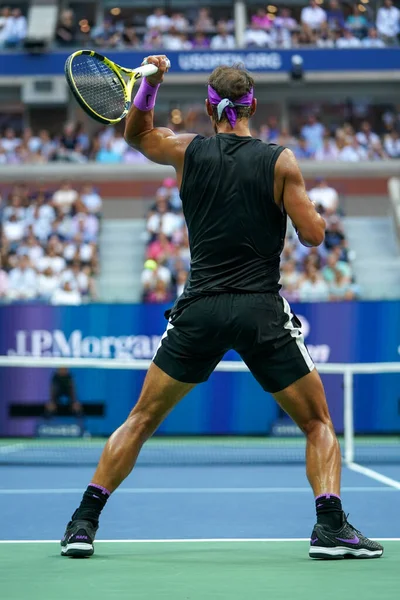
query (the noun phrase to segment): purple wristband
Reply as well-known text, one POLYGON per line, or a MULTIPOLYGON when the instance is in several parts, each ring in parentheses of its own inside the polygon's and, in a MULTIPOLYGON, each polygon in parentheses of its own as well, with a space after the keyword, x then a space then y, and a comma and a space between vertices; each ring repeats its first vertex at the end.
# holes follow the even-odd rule
POLYGON ((133 103, 135 107, 142 111, 149 111, 154 108, 157 94, 160 84, 154 87, 149 84, 145 78, 142 78, 141 84, 137 93, 135 96, 133 103))

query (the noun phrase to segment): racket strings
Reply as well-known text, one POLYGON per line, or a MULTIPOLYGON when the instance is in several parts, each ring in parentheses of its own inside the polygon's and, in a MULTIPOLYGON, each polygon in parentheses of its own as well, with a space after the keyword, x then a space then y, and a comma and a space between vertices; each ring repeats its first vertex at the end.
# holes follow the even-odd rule
POLYGON ((72 74, 75 86, 80 95, 87 104, 99 115, 107 119, 118 119, 124 111, 126 102, 125 92, 123 85, 116 74, 104 63, 93 57, 86 55, 81 55, 74 58, 72 65, 72 74))

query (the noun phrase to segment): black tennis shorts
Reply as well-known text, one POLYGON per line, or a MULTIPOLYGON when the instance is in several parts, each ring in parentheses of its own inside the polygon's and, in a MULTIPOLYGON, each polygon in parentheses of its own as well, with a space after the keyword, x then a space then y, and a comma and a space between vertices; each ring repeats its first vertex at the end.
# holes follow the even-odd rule
POLYGON ((226 352, 231 349, 236 350, 265 391, 273 393, 284 389, 313 370, 314 364, 305 345, 299 320, 292 312, 288 302, 277 293, 233 294, 231 293, 196 298, 170 317, 167 327, 153 360, 158 367, 174 379, 188 383, 200 383, 206 381, 226 352))

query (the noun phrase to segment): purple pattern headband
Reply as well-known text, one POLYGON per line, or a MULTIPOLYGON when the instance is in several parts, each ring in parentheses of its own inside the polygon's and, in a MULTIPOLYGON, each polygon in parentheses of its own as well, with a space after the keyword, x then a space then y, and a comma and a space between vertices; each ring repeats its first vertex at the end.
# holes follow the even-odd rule
POLYGON ((208 99, 210 104, 218 106, 217 107, 218 120, 220 120, 224 111, 225 111, 228 120, 232 128, 234 128, 237 120, 237 114, 235 108, 242 106, 249 106, 252 104, 253 96, 253 88, 246 94, 234 101, 227 98, 222 99, 212 86, 208 85, 208 99))

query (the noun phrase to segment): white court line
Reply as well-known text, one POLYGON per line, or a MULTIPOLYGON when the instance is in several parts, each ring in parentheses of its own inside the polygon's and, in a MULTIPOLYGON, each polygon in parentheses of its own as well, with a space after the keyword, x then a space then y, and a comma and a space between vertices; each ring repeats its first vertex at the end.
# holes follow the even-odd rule
POLYGON ((372 469, 363 466, 356 463, 348 463, 347 466, 351 471, 357 472, 386 485, 397 490, 400 490, 400 482, 390 477, 384 475, 372 469))
MULTIPOLYGON (((307 487, 259 487, 247 488, 243 487, 209 488, 159 488, 151 487, 149 488, 122 488, 117 490, 114 494, 189 494, 193 493, 198 494, 270 494, 293 493, 312 493, 311 488, 307 487)), ((62 495, 67 494, 75 494, 82 493, 82 488, 39 488, 31 489, 27 488, 5 489, 0 489, 0 495, 27 495, 58 494, 62 495)), ((363 492, 394 492, 394 489, 386 486, 361 486, 353 487, 342 487, 342 492, 350 492, 352 493, 363 492)))
MULTIPOLYGON (((124 539, 96 540, 95 544, 102 543, 118 543, 146 544, 151 543, 162 544, 177 543, 181 544, 192 543, 253 543, 255 542, 266 543, 310 542, 309 538, 195 538, 193 539, 124 539)), ((0 544, 59 544, 60 540, 0 540, 0 544)), ((400 542, 400 538, 370 538, 372 539, 381 541, 400 542)))
POLYGON ((26 448, 26 444, 24 443, 14 443, 16 444, 6 445, 1 445, 0 448, 0 454, 9 454, 22 450, 26 448))

